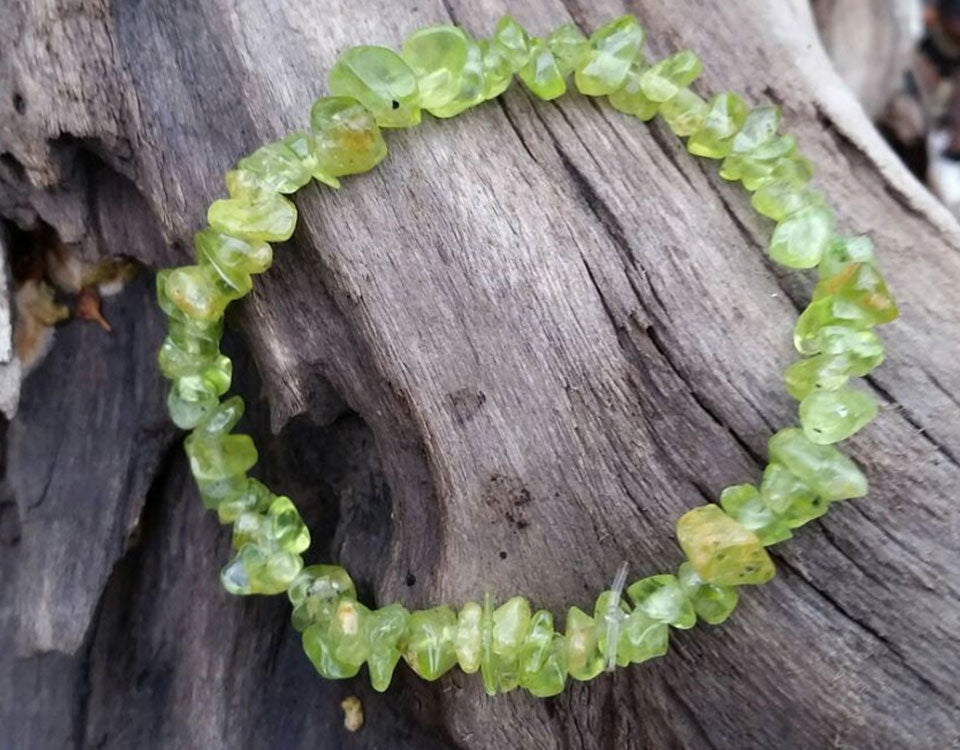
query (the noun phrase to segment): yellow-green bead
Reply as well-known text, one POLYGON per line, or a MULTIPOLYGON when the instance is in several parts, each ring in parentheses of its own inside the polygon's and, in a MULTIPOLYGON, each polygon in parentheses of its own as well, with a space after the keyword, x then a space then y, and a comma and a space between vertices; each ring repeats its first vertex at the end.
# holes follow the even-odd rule
POLYGON ((554 634, 549 644, 546 655, 540 667, 534 672, 521 673, 520 684, 534 696, 542 698, 554 696, 560 694, 564 689, 568 672, 568 640, 560 634, 554 634))
POLYGON ((863 235, 851 237, 834 237, 826 249, 818 269, 820 279, 826 279, 834 277, 844 269, 849 263, 866 263, 871 264, 875 261, 873 241, 867 236, 863 235))
MULTIPOLYGON (((719 170, 720 176, 727 180, 740 180, 743 176, 745 165, 749 163, 754 152, 775 139, 780 124, 781 116, 779 108, 774 106, 754 108, 748 114, 743 126, 732 141, 730 152, 724 159, 719 170)), ((788 143, 792 149, 793 145, 792 138, 788 143)))
POLYGON ((346 50, 338 59, 329 73, 328 81, 331 93, 335 96, 350 97, 358 101, 371 112, 380 127, 409 127, 419 124, 421 117, 417 81, 413 72, 400 56, 387 48, 375 46, 358 46, 346 50))
POLYGON ((815 492, 827 501, 834 501, 865 496, 868 485, 863 474, 854 462, 829 445, 819 445, 812 442, 797 428, 787 428, 777 432, 770 438, 768 446, 771 460, 782 464, 803 481, 815 492))
POLYGON ((669 645, 669 628, 667 623, 650 616, 644 609, 638 607, 633 610, 621 624, 618 646, 618 663, 630 663, 637 664, 662 655, 667 652, 669 645))
POLYGON ((794 474, 781 463, 772 460, 764 470, 760 491, 762 500, 766 506, 783 517, 790 528, 796 528, 813 519, 821 516, 827 511, 829 502, 819 497, 809 485, 794 474))
POLYGON ((298 156, 281 140, 263 146, 237 163, 237 169, 253 176, 255 187, 266 192, 294 193, 311 179, 311 173, 298 156))
POLYGON ((653 619, 679 629, 688 629, 695 625, 696 617, 692 606, 674 575, 661 574, 637 580, 626 589, 628 596, 637 608, 653 619))
POLYGON ((531 617, 528 629, 519 652, 518 662, 521 686, 527 687, 527 683, 543 666, 549 656, 554 637, 553 615, 545 610, 538 610, 531 617))
POLYGON ((767 546, 783 541, 791 537, 790 527, 783 518, 768 507, 763 501, 757 488, 750 484, 743 484, 727 487, 721 492, 720 505, 724 512, 747 529, 754 532, 762 545, 767 546))
POLYGON ((409 616, 405 649, 403 656, 408 665, 422 678, 429 681, 436 680, 456 664, 457 658, 454 642, 457 622, 456 614, 450 607, 440 606, 432 609, 414 612, 409 616))
POLYGON ((683 137, 690 136, 701 127, 707 112, 708 105, 705 100, 689 89, 684 88, 670 99, 660 104, 659 113, 676 136, 683 137))
POLYGON ((727 92, 716 95, 710 100, 703 123, 699 129, 691 135, 687 143, 687 149, 692 154, 706 158, 721 159, 730 152, 733 140, 745 122, 747 115, 747 106, 740 97, 735 94, 727 92))
POLYGON ((346 679, 354 676, 359 672, 360 664, 346 662, 337 658, 335 641, 330 632, 329 625, 325 623, 309 625, 303 632, 302 639, 303 648, 309 659, 319 674, 326 679, 346 679))
POLYGON ((639 54, 632 64, 621 86, 608 97, 610 104, 617 110, 636 117, 642 121, 649 121, 656 115, 659 109, 659 103, 651 101, 643 92, 639 82, 642 74, 649 66, 639 54))
POLYGON ((560 74, 565 78, 575 70, 590 50, 590 44, 587 38, 575 24, 567 23, 558 27, 548 35, 546 42, 547 46, 554 57, 560 74))
POLYGON ((262 512, 268 507, 274 496, 260 481, 250 478, 243 478, 242 486, 228 497, 223 498, 216 506, 220 523, 234 523, 244 512, 262 512))
POLYGON ((463 673, 472 674, 479 670, 482 656, 482 637, 481 628, 483 612, 482 607, 474 602, 468 602, 461 608, 457 618, 457 629, 455 639, 455 649, 458 663, 463 673))
POLYGON ((530 56, 527 63, 517 72, 520 78, 530 91, 540 98, 546 100, 551 100, 562 96, 566 90, 566 84, 553 55, 543 40, 539 38, 532 38, 530 42, 530 56))
POLYGON ((444 25, 417 30, 404 41, 402 58, 410 67, 416 77, 421 107, 429 111, 448 104, 457 97, 468 51, 468 37, 459 27, 444 25))
POLYGON ((820 261, 833 232, 834 220, 832 212, 823 205, 811 205, 797 211, 780 222, 775 229, 770 242, 769 251, 770 257, 775 261, 791 268, 803 269, 815 267, 820 261))
POLYGON ((877 413, 877 404, 875 399, 867 393, 853 388, 844 387, 836 390, 821 390, 812 392, 801 402, 799 410, 801 425, 805 436, 812 442, 823 445, 835 443, 848 438, 874 419, 877 413))
POLYGON ((575 82, 578 90, 583 94, 591 96, 609 95, 621 86, 634 59, 639 52, 644 42, 644 31, 633 15, 624 15, 595 30, 589 39, 589 47, 575 69, 575 82))
POLYGON ((219 274, 208 266, 185 266, 169 270, 165 278, 165 294, 174 305, 188 317, 201 321, 213 321, 221 317, 228 303, 240 295, 224 283, 219 274))
POLYGON ((516 595, 492 612, 492 649, 495 654, 509 660, 514 660, 519 656, 519 652, 531 618, 531 612, 529 604, 525 598, 516 595))
POLYGON ((289 239, 295 229, 297 218, 297 211, 292 202, 282 196, 274 194, 263 194, 257 197, 235 198, 219 200, 212 203, 208 210, 207 219, 211 227, 218 231, 250 241, 280 242, 289 239))
POLYGON ((460 84, 457 92, 453 99, 446 104, 435 107, 430 110, 431 114, 439 118, 447 118, 452 117, 484 101, 487 92, 482 49, 476 41, 468 40, 467 57, 460 78, 460 84))
POLYGON ((705 582, 689 562, 685 562, 679 566, 677 574, 678 580, 694 607, 698 618, 712 625, 717 625, 725 621, 735 608, 738 601, 738 594, 736 588, 732 586, 722 586, 705 582))
POLYGON ((843 387, 847 382, 852 372, 852 364, 847 356, 840 354, 820 354, 812 357, 798 360, 790 365, 785 372, 784 378, 787 391, 797 400, 802 400, 817 389, 831 391, 843 387))
POLYGON ((702 64, 698 56, 691 50, 682 50, 652 65, 641 77, 641 87, 646 96, 652 101, 662 103, 674 98, 682 90, 690 85, 702 73, 702 64))
POLYGON ((569 675, 575 679, 583 681, 591 680, 599 674, 604 668, 604 659, 599 647, 596 626, 594 619, 578 608, 573 606, 568 610, 565 626, 566 658, 569 675))
POLYGON ((199 480, 209 480, 222 479, 249 470, 257 461, 257 451, 249 435, 225 435, 214 438, 208 438, 196 432, 187 437, 184 443, 193 475, 199 480))
POLYGON ((229 593, 239 595, 262 594, 268 595, 281 593, 287 590, 302 568, 302 559, 297 555, 283 551, 272 551, 253 544, 246 544, 237 555, 221 572, 221 582, 229 593))
POLYGON ((525 29, 508 13, 500 18, 495 28, 492 43, 509 63, 512 72, 517 72, 525 65, 530 55, 529 36, 525 29))
POLYGON ((873 263, 859 262, 850 262, 844 266, 835 274, 829 277, 823 276, 814 291, 814 299, 831 298, 836 300, 834 307, 838 303, 855 306, 860 313, 868 320, 870 325, 878 325, 891 322, 899 316, 899 310, 881 274, 873 263))
POLYGON ((679 543, 691 564, 701 578, 708 583, 730 586, 749 584, 763 584, 775 575, 774 566, 757 535, 729 516, 718 505, 708 504, 689 511, 677 521, 677 534, 679 543))
POLYGON ((326 628, 340 600, 356 600, 356 591, 353 581, 342 567, 333 565, 313 565, 303 568, 292 582, 287 592, 289 600, 293 606, 292 622, 295 629, 302 631, 311 624, 320 623, 326 628))
POLYGON ((751 204, 758 213, 779 222, 803 208, 810 206, 821 206, 825 205, 822 194, 804 187, 798 186, 789 180, 772 180, 760 186, 752 196, 751 204))
POLYGON ((483 99, 488 100, 494 98, 504 92, 510 85, 514 71, 509 60, 501 48, 487 40, 481 40, 477 42, 481 57, 484 83, 483 94, 483 99))
POLYGON ((400 645, 405 635, 410 614, 405 608, 398 604, 393 604, 369 613, 367 620, 367 637, 369 645, 369 653, 367 657, 367 664, 373 689, 381 693, 388 688, 395 668, 401 657, 400 645))

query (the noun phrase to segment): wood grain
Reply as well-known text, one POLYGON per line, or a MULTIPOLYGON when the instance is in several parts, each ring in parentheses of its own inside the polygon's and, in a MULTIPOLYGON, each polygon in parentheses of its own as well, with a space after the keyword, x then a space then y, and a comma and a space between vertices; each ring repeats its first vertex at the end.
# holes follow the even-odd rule
MULTIPOLYGON (((69 324, 49 358, 26 383, 20 412, 8 430, 4 525, 0 616, 5 624, 0 704, 15 747, 296 747, 331 746, 939 748, 959 740, 960 592, 956 579, 960 429, 960 232, 955 222, 895 159, 826 60, 804 2, 541 3, 517 0, 508 9, 537 33, 570 19, 589 29, 627 9, 643 20, 654 55, 692 46, 706 63, 701 91, 731 89, 781 106, 848 232, 871 231, 904 317, 884 332, 890 359, 868 382, 883 404, 881 417, 849 447, 872 481, 870 498, 842 505, 774 551, 780 573, 771 585, 747 593, 730 624, 677 635, 670 655, 539 702, 519 693, 489 700, 476 679, 453 675, 426 686, 402 671, 386 696, 373 695, 362 680, 328 685, 311 673, 280 601, 231 599, 217 589, 217 571, 228 555, 227 535, 199 506, 173 433, 161 417, 162 387, 150 358, 162 335, 146 281, 123 292, 114 336, 69 324), (349 739, 340 726, 339 700, 353 692, 365 703, 366 726, 349 739)), ((458 118, 388 135, 392 157, 339 192, 311 187, 298 196, 301 224, 250 298, 231 315, 240 389, 250 402, 249 426, 263 446, 262 475, 296 498, 313 526, 315 560, 338 560, 351 569, 367 602, 415 605, 521 592, 558 614, 570 603, 587 608, 626 558, 633 577, 657 573, 681 561, 671 532, 677 516, 733 483, 758 480, 769 434, 796 417, 780 375, 792 358, 789 330, 811 287, 806 276, 773 268, 764 255, 771 224, 753 214, 744 194, 686 151, 660 124, 642 125, 577 94, 543 104, 518 87, 458 118)), ((450 20, 484 34, 507 7, 499 2, 308 3, 216 0, 208 3, 9 1, 0 75, 0 214, 22 225, 44 220, 85 257, 129 253, 151 269, 187 260, 190 240, 229 165, 257 144, 303 124, 338 51, 358 42, 397 45, 411 29, 450 20)))

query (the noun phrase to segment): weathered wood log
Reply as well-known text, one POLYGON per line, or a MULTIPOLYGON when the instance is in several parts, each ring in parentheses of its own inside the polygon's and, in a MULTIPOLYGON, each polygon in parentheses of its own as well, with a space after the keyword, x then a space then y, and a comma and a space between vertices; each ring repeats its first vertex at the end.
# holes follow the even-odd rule
MULTIPOLYGON (((10 747, 308 747, 345 744, 375 747, 942 747, 958 742, 960 643, 956 494, 960 472, 960 231, 953 220, 894 158, 829 65, 804 2, 683 1, 636 6, 656 55, 689 45, 705 59, 704 87, 780 103, 847 231, 872 232, 904 318, 885 331, 890 360, 868 383, 884 404, 880 418, 850 445, 872 481, 870 498, 844 504, 774 551, 780 573, 772 584, 748 593, 729 624, 677 635, 670 655, 540 702, 519 693, 488 700, 476 679, 453 675, 426 686, 403 670, 382 697, 359 680, 326 684, 308 666, 280 598, 239 601, 220 591, 216 573, 228 554, 228 536, 198 504, 175 433, 163 416, 163 390, 152 360, 163 326, 145 277, 106 304, 114 334, 74 322, 62 328, 51 354, 25 382, 19 413, 8 428, 5 489, 0 499, 0 726, 10 747), (366 726, 347 740, 338 703, 352 693, 365 702, 366 726)), ((684 151, 659 123, 644 126, 575 93, 553 104, 536 101, 519 88, 454 120, 389 134, 392 158, 339 192, 309 187, 298 198, 301 227, 232 318, 240 390, 248 397, 264 478, 298 500, 314 530, 313 560, 339 560, 353 573, 368 602, 459 603, 491 586, 500 597, 523 591, 539 606, 587 605, 625 558, 637 578, 680 562, 672 527, 678 515, 734 482, 757 481, 771 431, 796 419, 780 375, 792 357, 789 332, 810 287, 804 276, 775 269, 764 256, 770 224, 753 215, 744 194, 684 151)), ((127 253, 151 269, 188 260, 190 241, 231 162, 269 138, 301 125, 338 51, 356 42, 396 45, 415 27, 451 20, 484 34, 506 7, 498 2, 364 3, 129 3, 8 0, 0 30, 0 213, 23 227, 42 221, 85 258, 127 253)), ((572 18, 588 29, 625 10, 621 3, 517 3, 509 9, 537 32, 572 18)))

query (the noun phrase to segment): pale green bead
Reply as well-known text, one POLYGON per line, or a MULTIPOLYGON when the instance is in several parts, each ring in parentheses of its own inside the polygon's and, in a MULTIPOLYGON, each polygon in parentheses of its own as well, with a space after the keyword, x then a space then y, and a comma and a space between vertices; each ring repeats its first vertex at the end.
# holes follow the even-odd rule
POLYGON ((373 689, 382 692, 388 688, 395 668, 401 656, 400 645, 406 633, 410 613, 399 604, 393 604, 370 613, 368 617, 367 634, 369 649, 367 664, 373 689))
POLYGON ((794 327, 794 343, 801 353, 811 353, 821 349, 820 337, 822 332, 829 329, 840 328, 856 331, 871 328, 874 324, 872 316, 859 305, 854 302, 834 296, 822 296, 813 300, 798 317, 794 327))
POLYGON ((702 64, 697 54, 689 50, 682 50, 653 64, 641 77, 641 86, 647 97, 653 101, 663 103, 675 97, 683 89, 689 86, 702 73, 702 64))
POLYGON ((246 478, 239 492, 223 499, 216 507, 218 514, 218 518, 221 523, 233 523, 245 512, 264 512, 275 497, 264 484, 255 479, 246 478))
POLYGON ((609 95, 618 89, 625 79, 631 64, 643 45, 645 33, 633 15, 624 15, 596 29, 589 39, 589 48, 575 69, 575 82, 578 90, 583 94, 591 96, 609 95))
POLYGON ((771 579, 776 572, 772 561, 755 533, 751 531, 725 513, 716 505, 708 504, 687 512, 677 521, 677 536, 680 545, 694 569, 703 580, 720 585, 762 584, 771 579))
POLYGON ((755 534, 762 545, 767 546, 786 540, 792 536, 789 526, 783 518, 768 507, 763 501, 757 488, 750 484, 741 484, 725 488, 721 493, 720 504, 725 513, 755 534))
POLYGON ((461 28, 448 25, 430 27, 416 31, 407 38, 403 45, 402 56, 416 77, 421 107, 429 111, 448 104, 456 98, 460 89, 460 82, 466 62, 469 40, 461 28))
POLYGON ((683 137, 690 136, 701 127, 707 112, 707 105, 706 101, 689 89, 683 88, 675 96, 660 105, 659 113, 676 136, 683 137))
POLYGON ((679 629, 687 629, 695 625, 696 616, 692 606, 674 575, 662 574, 640 579, 629 586, 626 591, 634 606, 656 621, 665 623, 679 629))
POLYGON ((215 270, 224 282, 231 287, 238 296, 246 295, 252 287, 250 275, 263 272, 269 268, 272 262, 272 248, 266 241, 252 242, 220 232, 208 227, 194 235, 194 245, 198 261, 201 266, 209 266, 215 270))
POLYGON ((478 42, 468 41, 467 56, 460 78, 460 85, 457 93, 451 101, 443 105, 435 107, 429 111, 438 118, 447 118, 452 117, 484 101, 486 92, 486 85, 482 50, 478 42))
POLYGON ((234 559, 221 572, 221 581, 227 592, 238 595, 263 594, 278 594, 287 590, 302 568, 302 559, 297 555, 283 551, 271 551, 253 544, 248 544, 242 548, 234 559))
MULTIPOLYGON (((785 180, 802 187, 807 185, 813 177, 814 172, 812 164, 807 158, 795 152, 770 160, 760 160, 748 159, 742 166, 743 171, 742 180, 744 187, 749 191, 754 191, 767 182, 773 180, 785 180)), ((779 143, 793 141, 788 135, 781 139, 776 139, 763 146, 759 150, 775 149, 779 143)))
POLYGON ((359 672, 360 664, 344 662, 337 658, 336 651, 336 645, 330 632, 328 623, 310 625, 303 631, 302 638, 303 649, 319 674, 326 679, 346 679, 354 676, 359 672))
POLYGON ((801 402, 799 410, 801 425, 805 436, 815 444, 832 444, 848 438, 874 419, 877 413, 877 402, 871 395, 859 390, 846 387, 831 391, 821 390, 812 392, 801 402))
POLYGON ((500 684, 499 661, 493 652, 492 641, 494 603, 492 592, 487 589, 484 599, 481 617, 481 663, 480 667, 482 681, 486 694, 491 696, 496 694, 500 684))
POLYGON ((338 59, 329 73, 328 81, 331 93, 335 96, 353 97, 371 112, 380 127, 409 127, 419 124, 421 117, 417 81, 413 72, 400 56, 387 48, 375 46, 357 46, 346 50, 338 59))
POLYGON ((566 658, 569 675, 575 679, 585 681, 592 679, 598 675, 604 668, 603 654, 599 649, 595 620, 578 608, 573 606, 568 610, 565 626, 566 658))
POLYGON ((422 678, 429 681, 436 680, 456 664, 457 658, 454 643, 457 621, 456 613, 450 608, 443 606, 411 613, 408 622, 406 641, 403 657, 409 666, 422 678))
POLYGON ((618 661, 636 664, 661 656, 667 652, 669 644, 669 628, 667 623, 650 616, 643 609, 638 607, 633 610, 621 624, 618 648, 618 661))
POLYGON ((206 437, 214 438, 229 433, 242 417, 244 410, 244 401, 239 395, 234 395, 220 403, 214 411, 198 426, 197 431, 199 439, 206 437))
POLYGON ((554 634, 549 646, 547 654, 542 664, 535 672, 521 673, 521 685, 533 695, 542 698, 554 696, 560 694, 564 689, 568 672, 568 643, 566 638, 559 634, 554 634))
POLYGON ((884 360, 884 348, 882 342, 873 331, 853 329, 845 326, 829 325, 818 330, 814 336, 807 338, 801 335, 799 331, 795 331, 794 342, 797 349, 804 354, 813 354, 822 353, 836 355, 844 355, 849 359, 850 374, 854 376, 864 376, 877 367, 884 360))
POLYGON ((302 569, 292 582, 287 592, 289 600, 293 606, 292 622, 295 629, 302 631, 311 624, 320 623, 326 628, 340 600, 356 600, 356 591, 353 581, 342 567, 331 565, 312 565, 302 569))
POLYGON ((322 159, 318 144, 312 132, 297 131, 286 136, 282 139, 282 143, 300 160, 303 166, 313 178, 331 187, 339 188, 339 181, 328 172, 322 159))
MULTIPOLYGON (((755 190, 762 184, 772 178, 778 164, 796 158, 796 142, 792 135, 770 137, 757 143, 748 151, 732 151, 721 165, 720 174, 726 180, 741 180, 746 188, 751 191, 755 190)), ((734 150, 739 141, 734 138, 734 150)))
MULTIPOLYGON (((858 319, 862 317, 868 321, 869 325, 879 325, 891 322, 899 316, 898 307, 891 294, 882 275, 872 263, 850 262, 832 276, 822 276, 814 291, 814 300, 831 299, 835 311, 839 306, 856 308, 858 319)), ((843 317, 838 313, 837 320, 843 317)))
POLYGON ((825 202, 821 193, 799 186, 788 180, 772 180, 760 186, 752 196, 751 204, 758 213, 779 222, 803 208, 810 206, 824 206, 825 202))
POLYGON ((689 562, 684 562, 678 569, 677 578, 692 604, 698 617, 705 622, 712 625, 717 625, 725 621, 735 608, 738 601, 738 594, 736 588, 732 586, 722 586, 705 582, 689 562))
POLYGON ((657 114, 660 105, 646 97, 640 86, 640 78, 642 74, 649 66, 639 54, 632 64, 622 85, 608 97, 611 105, 617 110, 636 117, 642 121, 649 121, 657 114))
POLYGON ((281 242, 289 239, 295 229, 297 218, 297 211, 292 202, 282 196, 274 194, 265 194, 258 197, 241 198, 218 200, 212 203, 208 210, 208 222, 215 230, 251 241, 281 242))
POLYGON ((230 502, 243 495, 249 479, 244 472, 221 480, 199 481, 197 483, 202 503, 206 509, 217 510, 225 503, 230 502))
POLYGON ((763 502, 776 513, 781 514, 790 528, 796 528, 826 513, 829 505, 828 501, 818 496, 809 485, 794 474, 782 464, 772 461, 765 469, 760 489, 763 502))
POLYGON ((374 117, 366 108, 352 97, 322 97, 312 105, 310 117, 320 168, 331 177, 326 183, 339 188, 337 177, 367 172, 381 162, 387 156, 387 147, 374 117))
POLYGON ((801 209, 781 221, 774 230, 769 247, 770 258, 788 267, 801 269, 812 268, 818 264, 833 233, 834 219, 832 212, 824 206, 813 205, 801 209))
POLYGON ((543 40, 539 38, 532 38, 530 42, 530 56, 527 63, 517 72, 520 78, 530 91, 540 98, 546 100, 551 100, 562 96, 566 90, 566 84, 553 55, 543 40))
POLYGON ((278 496, 271 504, 267 512, 268 527, 267 532, 270 544, 285 551, 297 554, 306 550, 310 543, 310 533, 293 502, 287 496, 278 496))
MULTIPOLYGON (((184 387, 185 378, 178 378, 168 392, 167 403, 169 414, 174 424, 181 429, 191 429, 195 427, 214 411, 218 403, 217 391, 211 385, 205 391, 199 391, 191 385, 188 389, 184 387)), ((193 376, 187 376, 192 382, 193 376)), ((205 380, 201 379, 202 383, 206 384, 205 380)))
POLYGON ((552 614, 545 610, 539 610, 531 616, 528 630, 519 653, 518 663, 521 686, 528 688, 528 684, 541 669, 549 656, 555 633, 552 614))
POLYGON ((234 523, 233 527, 232 546, 238 550, 247 545, 256 544, 259 539, 264 536, 265 518, 263 514, 254 512, 247 512, 240 515, 234 523))
POLYGON ((848 381, 853 369, 849 358, 842 354, 820 354, 812 357, 798 360, 790 365, 785 372, 785 384, 790 395, 801 401, 815 390, 833 391, 843 387, 848 381))
POLYGON ((732 147, 732 141, 746 121, 747 107, 743 100, 735 94, 727 92, 714 96, 709 102, 707 112, 702 125, 690 138, 687 143, 687 149, 692 154, 706 158, 721 159, 729 153, 732 147))
POLYGON ((509 87, 514 72, 510 62, 501 48, 487 40, 481 40, 477 43, 481 56, 484 82, 483 97, 485 101, 497 97, 509 87))
MULTIPOLYGON (((236 168, 254 177, 256 188, 269 192, 294 193, 311 180, 311 172, 299 157, 281 140, 260 147, 250 155, 239 160, 236 168)), ((230 192, 232 196, 236 188, 230 192)))
MULTIPOLYGON (((720 176, 727 180, 738 180, 743 177, 745 168, 750 166, 757 158, 754 154, 763 155, 763 147, 775 141, 781 118, 780 108, 773 106, 755 108, 749 112, 743 126, 732 141, 730 153, 724 158, 719 171, 720 176)), ((794 146, 794 139, 790 138, 784 141, 792 152, 794 146)))
POLYGON ((214 365, 220 355, 215 343, 202 348, 199 352, 184 348, 171 337, 167 336, 164 340, 158 353, 158 365, 163 375, 169 379, 201 373, 207 368, 214 365))
POLYGON ((565 78, 571 74, 580 64, 590 51, 590 44, 587 38, 575 24, 567 23, 556 28, 548 36, 546 42, 555 59, 561 75, 565 78))
POLYGON ((170 301, 185 315, 199 321, 213 321, 221 317, 228 303, 240 295, 225 284, 219 274, 209 266, 185 266, 168 269, 168 273, 165 277, 165 292, 170 301))
POLYGON ((497 23, 491 44, 507 59, 513 73, 519 71, 526 63, 530 55, 529 42, 529 36, 525 29, 508 14, 501 17, 497 23))
POLYGON ((474 602, 469 602, 463 605, 458 615, 455 642, 455 649, 459 666, 464 673, 471 674, 479 670, 481 661, 483 644, 482 639, 481 627, 483 611, 481 606, 474 602))
POLYGON ((835 276, 839 273, 850 263, 866 263, 871 264, 875 263, 874 245, 871 239, 865 235, 850 237, 834 237, 826 249, 818 269, 820 279, 827 279, 835 276))
POLYGON ((492 640, 491 646, 494 653, 503 658, 513 660, 517 659, 525 635, 530 624, 531 612, 529 604, 524 597, 515 596, 493 611, 492 640))
POLYGON ((247 471, 257 462, 257 451, 249 435, 225 435, 213 437, 207 437, 201 433, 195 432, 186 438, 184 445, 190 461, 191 471, 196 478, 202 480, 212 480, 221 479, 247 471))
POLYGON ((787 428, 779 431, 770 438, 768 447, 771 461, 781 463, 827 501, 834 501, 865 496, 867 490, 867 482, 863 474, 854 462, 829 445, 819 445, 812 442, 797 428, 787 428))
POLYGON ((340 600, 328 626, 328 636, 334 657, 338 662, 359 668, 367 659, 370 653, 367 630, 370 617, 370 610, 355 600, 340 600))

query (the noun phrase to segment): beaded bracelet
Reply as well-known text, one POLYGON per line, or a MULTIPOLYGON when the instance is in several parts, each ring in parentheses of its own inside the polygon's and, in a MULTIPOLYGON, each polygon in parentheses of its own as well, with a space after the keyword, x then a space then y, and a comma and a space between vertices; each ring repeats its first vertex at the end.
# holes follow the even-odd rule
POLYGON ((780 112, 773 106, 751 109, 734 93, 721 93, 706 101, 688 88, 702 71, 698 55, 684 50, 651 64, 642 54, 644 33, 634 16, 625 15, 596 30, 588 39, 571 23, 559 27, 545 39, 530 36, 511 16, 502 17, 491 40, 472 40, 457 26, 436 26, 413 33, 399 54, 383 47, 359 46, 344 51, 329 74, 330 97, 319 98, 311 110, 311 131, 294 133, 243 158, 225 177, 228 197, 209 206, 207 226, 195 236, 196 264, 157 273, 158 302, 169 318, 169 332, 159 353, 159 368, 173 382, 167 401, 174 423, 191 431, 184 444, 204 504, 233 526, 234 559, 221 571, 222 584, 233 594, 288 594, 306 653, 322 677, 352 678, 366 662, 374 689, 385 690, 401 657, 422 678, 433 681, 457 664, 466 673, 480 672, 488 694, 522 687, 541 698, 562 692, 568 675, 578 681, 666 653, 669 629, 724 622, 736 605, 739 585, 764 583, 775 574, 766 547, 791 537, 791 530, 823 515, 833 501, 864 496, 868 485, 859 468, 832 445, 858 431, 877 414, 872 396, 847 384, 881 364, 884 348, 872 329, 897 317, 898 311, 875 264, 869 238, 834 236, 834 218, 821 193, 809 188, 813 169, 790 135, 779 135, 780 112), (720 161, 720 176, 744 184, 755 210, 776 222, 769 247, 770 258, 790 268, 819 270, 813 298, 794 326, 794 345, 802 356, 785 371, 786 390, 799 401, 799 425, 774 433, 760 487, 745 483, 724 489, 718 503, 695 508, 678 519, 676 536, 687 559, 675 573, 646 577, 626 586, 626 565, 597 600, 592 614, 571 606, 561 635, 547 610, 533 611, 525 598, 516 596, 497 606, 491 593, 456 610, 446 606, 412 612, 397 603, 373 611, 357 601, 353 582, 341 566, 302 564, 311 537, 293 503, 247 475, 258 457, 250 436, 231 433, 244 409, 238 395, 219 401, 231 384, 231 361, 218 351, 225 306, 251 291, 251 274, 264 272, 273 260, 270 244, 292 237, 298 211, 286 197, 314 179, 338 189, 339 177, 369 171, 388 154, 380 129, 416 126, 423 110, 445 119, 503 93, 516 73, 533 94, 548 101, 564 94, 570 73, 582 95, 607 97, 613 108, 647 122, 658 114, 694 155, 720 161))

